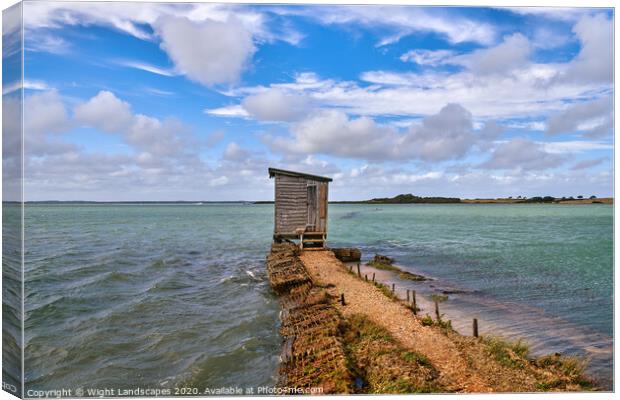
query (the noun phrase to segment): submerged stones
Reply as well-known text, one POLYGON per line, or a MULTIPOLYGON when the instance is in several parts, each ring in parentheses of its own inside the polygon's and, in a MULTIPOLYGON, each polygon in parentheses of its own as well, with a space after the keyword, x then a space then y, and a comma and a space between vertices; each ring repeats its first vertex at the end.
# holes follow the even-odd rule
POLYGON ((378 254, 375 254, 374 259, 373 257, 372 263, 379 264, 388 265, 392 265, 394 261, 394 259, 387 256, 382 255, 378 254))
POLYGON ((412 273, 401 269, 393 264, 395 260, 387 256, 375 254, 374 258, 368 262, 368 265, 374 268, 384 270, 390 271, 398 273, 399 278, 405 280, 418 281, 422 281, 431 280, 431 279, 421 275, 412 273))
POLYGON ((361 251, 356 248, 332 248, 330 249, 338 259, 343 262, 356 262, 361 260, 361 251))

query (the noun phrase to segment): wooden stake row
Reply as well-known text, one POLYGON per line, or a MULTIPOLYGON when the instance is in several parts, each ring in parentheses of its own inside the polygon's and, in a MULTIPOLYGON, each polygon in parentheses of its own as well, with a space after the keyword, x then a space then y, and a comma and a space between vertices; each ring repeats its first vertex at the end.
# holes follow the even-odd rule
MULTIPOLYGON (((406 304, 409 304, 411 300, 411 307, 415 316, 417 316, 418 307, 417 306, 416 291, 414 290, 406 289, 406 304)), ((473 318, 473 336, 477 338, 479 337, 478 326, 478 322, 477 318, 473 318)), ((436 318, 437 318, 438 322, 441 318, 438 301, 435 299, 434 301, 436 318)), ((362 275, 361 276, 360 261, 357 264, 357 273, 359 278, 361 279, 362 275)), ((343 293, 341 295, 340 303, 344 306, 346 305, 343 293)), ((396 284, 392 283, 391 290, 392 294, 395 294, 395 285, 396 284)), ((372 277, 372 282, 376 284, 376 276, 374 271, 372 277)), ((366 273, 364 276, 364 280, 368 283, 368 276, 366 273)), ((349 272, 352 272, 352 266, 349 266, 349 272)))

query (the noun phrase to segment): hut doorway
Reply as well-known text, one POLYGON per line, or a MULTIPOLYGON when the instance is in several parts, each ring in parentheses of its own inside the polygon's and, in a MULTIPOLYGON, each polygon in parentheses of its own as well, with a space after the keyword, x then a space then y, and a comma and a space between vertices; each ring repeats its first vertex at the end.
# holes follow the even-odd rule
POLYGON ((309 231, 316 231, 317 219, 317 186, 313 184, 307 186, 307 216, 308 214, 307 229, 309 231))

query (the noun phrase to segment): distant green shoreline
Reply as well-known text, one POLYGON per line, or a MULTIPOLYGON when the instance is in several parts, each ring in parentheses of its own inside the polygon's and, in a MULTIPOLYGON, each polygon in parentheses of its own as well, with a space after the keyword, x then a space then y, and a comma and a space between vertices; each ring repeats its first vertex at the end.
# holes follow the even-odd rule
MULTIPOLYGON (((402 194, 391 198, 376 198, 368 200, 340 201, 330 201, 329 204, 613 204, 613 197, 598 198, 594 195, 584 199, 583 196, 573 197, 564 197, 538 196, 527 198, 520 196, 516 198, 474 199, 463 199, 452 197, 422 197, 409 194, 402 194)), ((180 204, 191 205, 214 204, 274 204, 274 200, 260 201, 245 201, 241 200, 233 201, 208 201, 204 200, 194 201, 185 201, 181 200, 177 201, 69 201, 48 200, 44 201, 26 201, 25 204, 72 204, 76 205, 87 204, 126 204, 131 205, 180 204)), ((11 201, 3 201, 3 204, 18 204, 21 202, 11 201)))

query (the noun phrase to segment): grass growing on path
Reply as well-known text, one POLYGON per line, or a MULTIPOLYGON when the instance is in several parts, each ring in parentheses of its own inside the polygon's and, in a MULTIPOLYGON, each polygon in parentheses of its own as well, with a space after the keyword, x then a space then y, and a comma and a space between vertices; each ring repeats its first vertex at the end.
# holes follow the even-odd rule
POLYGON ((386 329, 374 323, 364 316, 357 314, 348 318, 348 326, 345 338, 345 347, 349 358, 355 365, 365 383, 361 391, 368 394, 425 393, 438 392, 442 391, 442 387, 437 381, 439 374, 427 357, 410 349, 406 349, 397 342, 386 329))

